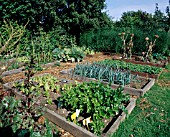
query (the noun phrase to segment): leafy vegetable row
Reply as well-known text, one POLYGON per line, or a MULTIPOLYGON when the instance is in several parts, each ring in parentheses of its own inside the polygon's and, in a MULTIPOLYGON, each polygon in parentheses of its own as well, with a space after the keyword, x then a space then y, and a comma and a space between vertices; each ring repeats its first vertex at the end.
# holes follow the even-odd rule
POLYGON ((74 69, 74 76, 77 75, 83 76, 84 77, 93 78, 97 79, 101 81, 106 81, 110 83, 114 83, 119 84, 124 86, 125 85, 130 83, 131 79, 131 75, 129 71, 123 71, 119 69, 115 70, 112 69, 109 65, 105 66, 98 65, 94 64, 84 63, 86 64, 77 64, 75 68, 74 69))
POLYGON ((62 88, 59 84, 60 80, 53 76, 49 74, 45 74, 47 75, 37 76, 33 78, 31 78, 31 85, 27 86, 25 85, 28 84, 23 81, 24 82, 15 82, 13 86, 14 87, 18 89, 18 90, 26 95, 30 94, 34 94, 37 97, 41 95, 47 98, 46 102, 49 104, 53 103, 52 102, 52 99, 50 97, 50 92, 53 92, 58 93, 62 90, 67 87, 70 87, 68 86, 64 86, 62 88))
MULTIPOLYGON (((92 121, 88 126, 90 131, 98 135, 102 133, 101 129, 104 128, 104 124, 103 119, 108 119, 113 116, 117 114, 122 110, 125 111, 125 106, 123 105, 129 101, 129 96, 122 93, 123 89, 124 88, 119 88, 115 90, 114 90, 107 85, 107 86, 104 85, 99 82, 87 82, 89 83, 84 83, 78 84, 70 89, 66 90, 62 94, 61 98, 59 100, 63 109, 64 108, 73 112, 80 110, 80 116, 84 117, 85 118, 89 117, 93 120, 92 121)), ((81 124, 83 123, 79 123, 77 124, 81 124)))
POLYGON ((116 69, 120 68, 121 69, 128 69, 132 71, 145 72, 145 73, 154 74, 159 74, 162 70, 162 68, 156 67, 154 66, 144 65, 129 63, 123 61, 117 60, 111 60, 107 59, 102 61, 96 62, 94 63, 96 64, 105 65, 113 68, 116 69))

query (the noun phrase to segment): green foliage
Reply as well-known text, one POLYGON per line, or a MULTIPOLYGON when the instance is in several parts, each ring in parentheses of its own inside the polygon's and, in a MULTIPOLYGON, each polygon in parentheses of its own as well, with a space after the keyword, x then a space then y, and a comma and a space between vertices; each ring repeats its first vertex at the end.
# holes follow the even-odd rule
POLYGON ((138 64, 128 63, 123 61, 115 60, 111 60, 107 59, 102 61, 96 62, 96 64, 105 65, 106 65, 115 69, 127 69, 132 71, 143 72, 151 74, 159 74, 162 70, 162 68, 158 67, 151 66, 147 65, 142 65, 138 64))
POLYGON ((97 28, 101 26, 108 26, 111 21, 108 17, 106 13, 101 12, 105 7, 105 3, 104 5, 105 0, 97 1, 98 0, 93 1, 89 0, 80 0, 82 1, 73 0, 69 1, 65 0, 61 0, 57 1, 58 8, 57 10, 57 14, 61 19, 62 23, 64 27, 67 31, 68 32, 76 37, 77 42, 79 42, 80 34, 85 31, 89 29, 97 28))
POLYGON ((33 96, 37 97, 42 96, 46 97, 45 102, 46 103, 51 104, 52 102, 52 100, 50 96, 50 92, 58 92, 56 93, 60 92, 60 86, 55 84, 60 81, 56 78, 48 74, 45 75, 41 76, 37 76, 33 78, 30 78, 30 85, 28 86, 26 85, 28 84, 23 81, 21 82, 17 82, 12 85, 16 88, 17 88, 18 91, 23 93, 24 95, 29 96, 33 96))
POLYGON ((159 53, 155 53, 154 55, 153 53, 153 58, 157 60, 167 60, 167 57, 159 53))
MULTIPOLYGON (((63 0, 54 1, 38 0, 40 1, 34 0, 18 1, 16 0, 12 2, 9 0, 1 0, 2 5, 1 3, 0 9, 2 19, 10 19, 16 21, 17 21, 21 24, 25 23, 29 18, 30 22, 28 28, 33 32, 39 31, 40 28, 44 28, 42 29, 46 31, 52 30, 52 28, 56 28, 61 27, 65 29, 67 33, 76 36, 77 41, 79 38, 81 33, 89 29, 91 29, 106 26, 111 26, 111 20, 106 13, 101 11, 105 8, 105 0, 99 1, 83 0, 79 1, 75 0, 69 0, 71 1, 63 0)), ((2 22, 2 20, 0 20, 0 25, 2 22)))
MULTIPOLYGON (((34 0, 19 1, 15 0, 12 2, 9 0, 1 0, 1 4, 0 8, 1 16, 2 19, 10 19, 14 21, 18 21, 18 23, 22 24, 27 22, 28 18, 30 21, 29 25, 28 27, 33 31, 37 30, 41 27, 42 27, 46 30, 48 30, 52 28, 55 24, 59 22, 59 18, 56 16, 55 7, 56 2, 52 1, 38 0, 40 1, 34 0)), ((1 21, 0 24, 2 23, 1 21)))
POLYGON ((121 52, 123 48, 122 49, 121 43, 120 39, 119 41, 117 30, 116 32, 112 27, 112 29, 108 28, 109 29, 105 28, 101 28, 101 29, 90 31, 87 32, 82 34, 80 38, 80 45, 83 45, 87 47, 96 51, 117 52, 121 52))
MULTIPOLYGON (((35 134, 38 134, 39 136, 48 137, 52 137, 53 132, 51 126, 50 128, 49 123, 46 119, 46 121, 42 121, 42 123, 38 123, 37 119, 38 120, 42 114, 38 112, 38 109, 34 109, 33 107, 30 108, 26 102, 26 104, 22 102, 20 101, 22 100, 17 100, 13 97, 9 96, 9 97, 7 96, 3 98, 0 105, 1 105, 0 110, 0 128, 4 128, 11 127, 12 129, 12 134, 9 136, 18 136, 18 137, 22 136, 26 136, 35 137, 35 134)), ((58 135, 58 131, 54 128, 53 129, 55 130, 54 134, 58 135)), ((7 129, 6 132, 9 132, 7 129)), ((45 120, 45 119, 46 118, 42 119, 45 120)), ((40 107, 39 109, 41 109, 40 107)))
POLYGON ((67 90, 64 91, 66 92, 62 92, 62 96, 59 100, 61 103, 63 108, 65 108, 70 111, 75 112, 76 109, 80 109, 80 116, 82 116, 86 118, 90 116, 92 117, 92 123, 90 123, 90 131, 96 134, 96 135, 100 135, 102 133, 101 128, 105 127, 105 126, 102 120, 106 118, 107 119, 108 119, 112 116, 116 116, 119 112, 124 111, 126 111, 125 106, 122 104, 126 103, 125 104, 129 102, 129 96, 122 93, 123 89, 124 88, 119 88, 115 90, 114 90, 108 86, 104 86, 103 84, 94 82, 88 82, 90 83, 85 83, 79 84, 72 88, 67 90))
POLYGON ((82 61, 85 56, 84 52, 79 48, 75 46, 71 48, 67 48, 61 49, 57 48, 53 50, 53 55, 55 59, 63 62, 71 61, 72 62, 78 62, 82 61))
POLYGON ((114 69, 116 70, 112 69, 109 65, 101 66, 103 65, 98 65, 95 63, 91 64, 85 63, 87 64, 77 64, 75 68, 74 69, 73 76, 77 75, 85 77, 98 79, 100 81, 106 81, 110 83, 111 84, 113 83, 118 84, 123 85, 123 86, 130 83, 131 79, 131 75, 129 71, 123 71, 119 69, 114 69))
POLYGON ((141 54, 141 53, 146 51, 146 46, 145 37, 149 37, 148 36, 152 39, 150 40, 154 39, 154 35, 156 34, 159 35, 159 39, 158 39, 154 48, 153 49, 153 53, 158 53, 167 54, 167 51, 169 51, 169 33, 165 32, 166 31, 154 30, 150 32, 149 31, 145 31, 142 29, 135 27, 132 29, 128 29, 128 27, 115 27, 113 28, 103 28, 93 31, 89 31, 85 33, 82 34, 80 40, 80 45, 83 45, 96 51, 113 52, 119 53, 123 53, 123 50, 122 43, 118 36, 118 32, 126 32, 126 33, 130 32, 134 33, 134 37, 133 39, 134 45, 132 49, 132 54, 141 54))

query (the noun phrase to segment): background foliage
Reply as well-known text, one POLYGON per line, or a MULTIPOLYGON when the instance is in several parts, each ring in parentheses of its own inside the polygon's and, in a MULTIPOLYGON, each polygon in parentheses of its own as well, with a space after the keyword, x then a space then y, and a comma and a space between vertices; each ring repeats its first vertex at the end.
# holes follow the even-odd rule
POLYGON ((91 49, 98 51, 104 51, 122 53, 122 44, 120 38, 118 37, 118 33, 125 32, 130 32, 135 34, 134 39, 134 44, 133 53, 140 53, 146 50, 145 44, 145 37, 152 39, 155 34, 157 34, 161 37, 157 40, 156 46, 153 52, 160 53, 165 55, 169 55, 170 47, 169 41, 170 33, 169 35, 170 23, 170 15, 169 4, 166 8, 166 13, 161 12, 157 3, 156 5, 154 15, 141 10, 135 11, 128 11, 123 13, 119 21, 112 21, 111 17, 108 16, 106 12, 102 12, 106 7, 105 0, 98 1, 96 0, 57 0, 58 1, 50 0, 21 0, 19 1, 15 0, 11 2, 10 0, 1 0, 0 13, 0 26, 4 25, 3 24, 3 20, 9 20, 13 22, 17 21, 18 24, 23 25, 29 20, 27 27, 26 33, 19 43, 20 51, 26 51, 22 55, 32 52, 31 50, 32 44, 32 40, 37 40, 42 42, 34 45, 36 45, 35 49, 41 51, 43 43, 49 47, 47 51, 52 51, 56 48, 63 46, 70 47, 70 44, 67 39, 70 41, 75 37, 76 41, 76 45, 81 46, 85 46, 91 49))

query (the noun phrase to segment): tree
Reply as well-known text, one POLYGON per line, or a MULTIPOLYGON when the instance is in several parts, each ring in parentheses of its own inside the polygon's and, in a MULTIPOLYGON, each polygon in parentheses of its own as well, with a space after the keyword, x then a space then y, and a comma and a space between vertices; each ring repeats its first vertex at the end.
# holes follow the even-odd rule
MULTIPOLYGON (((27 22, 24 26, 18 25, 17 22, 13 23, 10 21, 5 21, 4 19, 4 24, 3 24, 1 29, 0 27, 0 56, 2 56, 5 51, 6 53, 9 49, 13 48, 12 49, 16 47, 16 46, 19 42, 25 31, 26 27, 28 23, 28 20, 27 22)), ((1 62, 0 65, 0 85, 3 82, 2 77, 2 73, 8 69, 8 67, 15 61, 6 61, 8 62, 4 61, 6 62, 1 62)))
POLYGON ((0 11, 0 17, 1 15, 0 21, 0 25, 3 24, 3 20, 5 19, 9 19, 12 21, 16 21, 20 24, 25 24, 29 18, 30 21, 28 27, 29 29, 34 30, 38 30, 39 27, 41 27, 48 31, 50 29, 59 22, 59 18, 57 18, 55 11, 55 3, 57 2, 50 0, 12 0, 14 1, 8 0, 1 0, 0 11))
POLYGON ((151 14, 148 13, 140 10, 136 11, 131 11, 125 12, 123 13, 121 18, 119 22, 118 22, 115 24, 122 25, 124 27, 128 27, 132 29, 135 28, 139 28, 145 31, 152 31, 154 29, 153 24, 154 26, 154 21, 151 14))
POLYGON ((170 28, 170 0, 169 0, 169 4, 166 8, 166 16, 164 16, 165 24, 166 24, 165 27, 165 31, 168 32, 170 28))
POLYGON ((67 31, 70 34, 76 36, 77 43, 78 41, 79 43, 80 34, 85 31, 90 29, 99 28, 99 27, 105 25, 103 24, 108 24, 109 21, 106 18, 106 14, 101 11, 105 8, 105 3, 104 5, 105 0, 65 0, 58 0, 57 3, 58 7, 56 10, 57 15, 59 16, 62 22, 63 26, 67 31))
POLYGON ((164 15, 165 14, 160 11, 162 10, 159 10, 158 3, 156 3, 155 11, 154 14, 153 19, 155 23, 154 24, 154 28, 157 29, 162 29, 163 30, 165 26, 164 15))

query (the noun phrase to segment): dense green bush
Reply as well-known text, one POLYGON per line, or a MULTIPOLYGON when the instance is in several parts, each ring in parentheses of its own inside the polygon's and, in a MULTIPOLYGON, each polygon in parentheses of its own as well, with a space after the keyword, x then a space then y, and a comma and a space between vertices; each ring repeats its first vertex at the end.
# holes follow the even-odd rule
POLYGON ((104 28, 105 29, 100 29, 87 32, 81 35, 80 44, 81 45, 87 46, 87 47, 92 49, 96 51, 104 51, 108 52, 106 51, 115 52, 121 52, 121 40, 120 42, 118 35, 118 31, 117 33, 114 29, 110 29, 104 28))
MULTIPOLYGON (((128 32, 129 30, 123 27, 121 29, 121 27, 119 28, 112 28, 107 29, 105 28, 93 31, 90 31, 85 33, 81 36, 81 40, 80 44, 88 47, 97 51, 111 52, 122 53, 123 48, 122 46, 122 42, 120 38, 119 36, 118 38, 118 33, 124 32, 128 32)), ((134 28, 130 30, 130 32, 134 33, 134 45, 132 50, 132 54, 135 53, 140 53, 147 50, 146 47, 146 43, 145 38, 149 36, 150 40, 154 41, 154 35, 159 35, 159 37, 153 50, 154 53, 158 53, 167 54, 167 52, 169 49, 169 36, 170 34, 162 30, 155 30, 151 32, 147 31, 144 31, 138 28, 134 28)))

